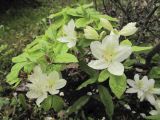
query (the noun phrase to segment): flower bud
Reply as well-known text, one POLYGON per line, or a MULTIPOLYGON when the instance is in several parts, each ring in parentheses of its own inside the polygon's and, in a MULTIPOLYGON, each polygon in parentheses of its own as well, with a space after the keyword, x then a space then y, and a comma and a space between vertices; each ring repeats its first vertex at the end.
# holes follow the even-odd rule
POLYGON ((114 29, 113 28, 111 24, 107 19, 101 18, 100 19, 100 23, 102 26, 104 28, 110 31, 114 29))
POLYGON ((136 22, 132 22, 130 23, 129 23, 120 30, 119 33, 120 35, 127 36, 133 35, 138 29, 139 28, 136 28, 135 24, 136 26, 136 22))
POLYGON ((84 35, 86 39, 91 39, 98 40, 99 38, 99 36, 96 30, 93 28, 89 26, 87 26, 84 30, 84 35))

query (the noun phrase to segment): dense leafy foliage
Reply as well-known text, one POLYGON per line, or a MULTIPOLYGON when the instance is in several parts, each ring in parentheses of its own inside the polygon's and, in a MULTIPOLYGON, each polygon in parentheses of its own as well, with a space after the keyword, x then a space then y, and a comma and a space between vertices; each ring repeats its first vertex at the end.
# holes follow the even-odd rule
MULTIPOLYGON (((86 95, 82 96, 75 101, 65 112, 67 117, 82 110, 87 103, 92 97, 98 99, 104 106, 109 119, 111 119, 114 112, 114 105, 112 99, 112 92, 119 100, 123 95, 127 86, 127 78, 125 74, 125 70, 118 74, 114 67, 109 68, 108 66, 103 69, 103 65, 99 70, 88 62, 96 56, 93 52, 91 45, 93 42, 102 43, 106 36, 110 34, 110 36, 114 35, 118 38, 117 46, 132 48, 130 50, 137 55, 141 52, 143 52, 151 49, 153 47, 143 47, 132 45, 132 41, 125 39, 119 39, 120 36, 124 36, 126 37, 134 34, 137 30, 134 23, 130 23, 128 24, 120 30, 115 29, 118 25, 118 19, 114 18, 110 16, 101 14, 92 8, 92 4, 88 5, 80 6, 76 8, 72 8, 68 7, 59 12, 55 14, 51 14, 48 18, 52 23, 46 30, 44 35, 38 36, 29 44, 26 47, 21 54, 13 58, 12 61, 14 64, 10 72, 7 76, 7 82, 15 88, 28 78, 28 75, 33 74, 33 70, 38 64, 44 73, 49 74, 53 71, 56 71, 60 73, 68 69, 71 64, 71 67, 83 72, 87 75, 87 79, 83 83, 79 84, 76 90, 78 91, 82 90, 86 88, 90 85, 95 85, 99 92, 97 96, 91 95, 86 95), (73 45, 67 45, 70 43, 69 39, 75 40, 73 45), (74 26, 75 31, 71 28, 74 26), (67 30, 64 30, 66 26, 67 30), (70 23, 72 25, 70 28, 70 23), (26 75, 25 77, 22 75, 26 75)), ((47 111, 53 108, 57 112, 66 109, 65 103, 65 99, 57 95, 49 95, 41 104, 41 108, 47 111)), ((118 65, 123 66, 122 62, 127 59, 124 63, 124 68, 130 69, 130 65, 134 64, 134 61, 128 58, 132 52, 130 52, 122 59, 123 54, 116 59, 120 59, 118 64, 113 64, 117 67, 118 65)), ((21 103, 25 109, 26 106, 25 100, 24 96, 20 95, 20 105, 21 103)), ((154 70, 159 68, 154 67, 150 73, 154 72, 154 70)), ((102 56, 109 60, 110 60, 108 56, 102 56)), ((110 52, 112 58, 112 49, 110 52)), ((120 51, 119 53, 125 52, 124 51, 120 51)), ((97 59, 101 58, 96 57, 97 59)), ((112 61, 109 62, 112 63, 112 61)))

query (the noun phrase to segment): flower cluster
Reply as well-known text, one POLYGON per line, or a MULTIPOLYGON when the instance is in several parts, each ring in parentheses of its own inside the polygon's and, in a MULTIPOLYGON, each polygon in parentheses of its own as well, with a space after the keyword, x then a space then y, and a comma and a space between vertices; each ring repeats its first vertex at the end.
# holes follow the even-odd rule
MULTIPOLYGON (((98 41, 91 42, 90 47, 91 51, 93 55, 97 60, 90 60, 92 61, 88 64, 91 68, 99 70, 105 69, 107 68, 110 73, 116 75, 123 75, 124 71, 124 67, 122 63, 121 62, 128 58, 131 55, 132 51, 131 46, 127 45, 120 45, 119 42, 119 35, 129 36, 130 35, 134 34, 137 30, 136 26, 135 28, 136 23, 130 23, 125 26, 117 34, 113 31, 117 31, 116 29, 114 30, 112 26, 108 20, 103 18, 100 19, 102 26, 103 26, 111 31, 111 34, 106 36, 102 41, 102 43, 98 41)), ((63 29, 65 36, 59 38, 58 40, 61 42, 66 42, 68 47, 70 48, 75 46, 77 41, 75 29, 75 24, 73 20, 73 19, 69 21, 68 25, 65 25, 63 29)), ((84 30, 84 36, 88 39, 93 39, 97 40, 100 38, 98 34, 95 29, 89 26, 87 26, 84 30)))
POLYGON ((160 94, 160 88, 154 88, 155 81, 152 79, 148 79, 147 75, 146 77, 145 75, 141 80, 138 74, 137 73, 134 77, 134 80, 136 81, 131 80, 127 80, 127 82, 132 88, 127 89, 126 93, 137 93, 138 97, 140 100, 141 101, 143 101, 145 99, 149 101, 150 103, 154 105, 155 103, 155 99, 154 94, 160 94))
POLYGON ((26 95, 29 99, 30 98, 36 99, 37 97, 36 104, 39 106, 42 101, 46 98, 47 98, 48 92, 52 95, 57 94, 59 93, 59 89, 63 88, 66 84, 66 80, 60 78, 59 73, 56 71, 51 72, 49 75, 48 75, 44 73, 42 73, 42 71, 40 67, 41 66, 36 66, 33 71, 33 74, 28 77, 28 80, 32 83, 28 83, 26 86, 30 89, 29 90, 26 95))
POLYGON ((160 100, 156 100, 155 97, 156 93, 158 95, 160 95, 160 88, 154 88, 155 82, 155 80, 153 79, 148 79, 148 77, 147 76, 143 76, 143 77, 141 80, 140 77, 137 73, 134 77, 134 81, 129 79, 128 78, 127 82, 131 88, 128 88, 126 92, 127 93, 137 93, 137 95, 140 100, 141 101, 146 100, 150 102, 151 104, 155 106, 156 110, 153 110, 149 113, 152 115, 160 114, 160 100))

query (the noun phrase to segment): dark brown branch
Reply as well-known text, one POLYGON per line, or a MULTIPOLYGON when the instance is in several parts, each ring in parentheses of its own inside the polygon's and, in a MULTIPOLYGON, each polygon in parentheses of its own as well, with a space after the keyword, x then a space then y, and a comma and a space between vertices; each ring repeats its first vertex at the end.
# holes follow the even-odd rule
POLYGON ((143 24, 140 32, 141 32, 137 41, 137 44, 139 44, 143 37, 145 32, 146 32, 147 26, 148 28, 147 24, 148 24, 150 19, 151 19, 152 16, 158 8, 160 6, 155 6, 147 16, 145 19, 144 23, 143 24))
POLYGON ((152 58, 156 55, 155 54, 159 52, 160 50, 160 41, 159 44, 158 44, 152 49, 153 50, 149 52, 146 58, 146 65, 150 66, 152 58))
POLYGON ((103 5, 105 12, 106 14, 107 12, 107 8, 105 2, 105 0, 102 0, 103 5))

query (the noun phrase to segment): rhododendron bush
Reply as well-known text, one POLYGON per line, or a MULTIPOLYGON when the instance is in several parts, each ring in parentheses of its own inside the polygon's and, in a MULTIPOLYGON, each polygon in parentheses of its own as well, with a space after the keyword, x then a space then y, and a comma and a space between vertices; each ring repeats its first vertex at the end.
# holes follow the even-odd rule
POLYGON ((26 47, 21 54, 13 58, 11 62, 15 63, 7 77, 7 82, 15 88, 18 88, 24 82, 27 89, 26 96, 31 103, 37 103, 33 104, 46 111, 53 110, 57 113, 61 113, 63 110, 63 116, 58 116, 62 118, 68 118, 70 116, 86 114, 94 118, 94 114, 87 113, 87 104, 92 103, 96 111, 97 104, 91 101, 96 101, 103 105, 99 106, 102 113, 102 118, 106 114, 110 120, 114 114, 114 100, 123 98, 127 94, 137 94, 137 98, 139 102, 144 101, 148 101, 153 106, 155 106, 155 110, 150 111, 150 115, 160 115, 160 107, 158 97, 160 93, 160 89, 154 86, 155 82, 153 78, 148 79, 147 75, 144 77, 135 72, 134 80, 125 73, 130 69, 133 69, 134 59, 131 55, 135 56, 148 50, 152 50, 152 46, 136 46, 134 43, 134 39, 130 39, 130 36, 134 35, 138 31, 138 27, 136 27, 136 22, 133 21, 125 25, 121 28, 119 28, 119 19, 97 12, 91 5, 84 5, 76 8, 72 8, 68 7, 57 13, 51 14, 48 18, 51 22, 51 23, 44 35, 38 36, 29 44, 26 47), (71 95, 73 91, 74 95, 71 95))

